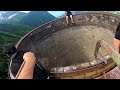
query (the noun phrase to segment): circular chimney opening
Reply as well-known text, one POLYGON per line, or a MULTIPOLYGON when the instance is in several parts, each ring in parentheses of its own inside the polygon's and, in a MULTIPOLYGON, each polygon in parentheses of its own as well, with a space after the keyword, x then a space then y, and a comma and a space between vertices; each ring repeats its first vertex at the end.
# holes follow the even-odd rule
MULTIPOLYGON (((35 29, 29 33, 24 36, 17 44, 18 49, 26 51, 31 51, 35 53, 38 61, 40 61, 44 67, 48 69, 52 72, 53 68, 59 68, 60 71, 60 68, 58 67, 65 67, 65 70, 67 70, 67 66, 72 66, 80 64, 87 63, 86 65, 90 62, 96 61, 94 54, 95 52, 96 44, 98 40, 104 40, 109 44, 112 46, 113 42, 114 34, 118 20, 118 16, 112 15, 108 13, 87 13, 89 14, 75 15, 74 18, 76 22, 76 26, 70 27, 68 27, 65 21, 65 18, 60 19, 49 23, 39 27, 35 29)), ((107 53, 104 49, 100 49, 100 53, 99 53, 97 58, 101 58, 105 56, 107 53)), ((83 76, 89 77, 85 72, 83 76)), ((114 66, 111 63, 111 65, 109 68, 108 66, 109 69, 114 66)), ((104 72, 102 70, 101 72, 97 74, 101 75, 100 73, 104 72)), ((94 74, 94 69, 92 73, 95 75, 97 71, 94 74)), ((91 77, 93 76, 91 73, 91 77)), ((98 73, 100 71, 99 69, 98 73)))
MULTIPOLYGON (((47 64, 49 68, 59 67, 63 67, 72 65, 80 63, 91 62, 93 60, 95 60, 94 54, 96 45, 96 42, 99 40, 104 40, 108 42, 108 43, 112 43, 113 41, 113 33, 109 30, 105 29, 101 27, 94 26, 88 25, 84 26, 78 26, 61 30, 53 34, 48 38, 43 41, 44 42, 39 43, 39 41, 34 43, 36 47, 37 44, 37 52, 39 52, 40 53, 41 61, 48 61, 49 64, 47 64)), ((100 51, 103 57, 105 55, 108 54, 103 50, 100 51)), ((98 57, 100 57, 99 55, 98 57)))

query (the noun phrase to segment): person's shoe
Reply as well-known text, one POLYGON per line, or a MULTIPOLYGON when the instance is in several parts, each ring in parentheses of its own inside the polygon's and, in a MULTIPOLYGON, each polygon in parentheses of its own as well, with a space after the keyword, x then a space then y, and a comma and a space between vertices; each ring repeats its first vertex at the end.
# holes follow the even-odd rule
POLYGON ((74 23, 72 23, 72 26, 74 26, 74 23))
POLYGON ((69 26, 70 26, 70 24, 66 24, 69 26))

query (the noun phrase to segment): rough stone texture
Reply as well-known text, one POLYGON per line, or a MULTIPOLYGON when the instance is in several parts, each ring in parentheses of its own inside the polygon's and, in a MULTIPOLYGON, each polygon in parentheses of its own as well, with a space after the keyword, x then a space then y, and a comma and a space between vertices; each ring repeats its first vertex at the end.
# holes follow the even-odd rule
MULTIPOLYGON (((120 20, 120 17, 117 15, 112 14, 108 13, 102 13, 98 12, 100 13, 86 13, 73 16, 76 23, 76 26, 72 27, 69 27, 66 25, 65 18, 60 19, 52 22, 50 22, 37 28, 26 35, 18 42, 16 46, 19 48, 17 49, 21 49, 25 51, 31 51, 35 53, 37 57, 37 60, 44 63, 43 65, 48 68, 50 69, 56 67, 67 66, 79 63, 87 62, 91 61, 95 59, 93 55, 94 55, 95 43, 96 45, 97 40, 102 39, 103 39, 109 43, 110 45, 113 41, 113 39, 116 28, 117 25, 120 20), (43 61, 46 60, 45 62, 43 61)), ((103 51, 100 52, 104 52, 104 49, 103 51)), ((105 55, 105 53, 102 54, 105 55)))

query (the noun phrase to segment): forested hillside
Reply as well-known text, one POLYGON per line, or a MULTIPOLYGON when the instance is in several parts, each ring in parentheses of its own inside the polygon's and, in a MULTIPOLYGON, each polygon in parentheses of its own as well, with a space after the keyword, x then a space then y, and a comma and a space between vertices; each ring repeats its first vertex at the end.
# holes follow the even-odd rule
POLYGON ((5 44, 10 43, 15 43, 16 44, 20 38, 30 31, 32 29, 30 27, 21 25, 16 25, 4 24, 0 24, 0 78, 4 79, 7 78, 8 78, 8 60, 6 59, 8 59, 6 55, 4 53, 4 48, 5 44))

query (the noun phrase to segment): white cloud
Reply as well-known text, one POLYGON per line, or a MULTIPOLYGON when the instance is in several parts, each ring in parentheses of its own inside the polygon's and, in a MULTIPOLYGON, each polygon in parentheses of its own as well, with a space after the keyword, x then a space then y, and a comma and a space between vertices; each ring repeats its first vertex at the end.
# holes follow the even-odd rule
POLYGON ((21 11, 19 12, 29 13, 31 11, 21 11))
POLYGON ((12 15, 7 18, 10 19, 18 14, 16 13, 12 15))

